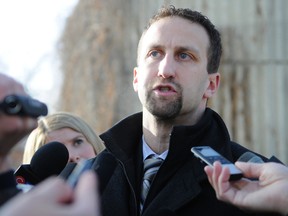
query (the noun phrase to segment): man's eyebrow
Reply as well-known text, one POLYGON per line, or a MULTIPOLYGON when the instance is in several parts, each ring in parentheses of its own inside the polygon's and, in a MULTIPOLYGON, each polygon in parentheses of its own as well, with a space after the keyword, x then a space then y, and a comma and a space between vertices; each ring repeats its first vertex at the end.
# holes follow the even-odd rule
POLYGON ((142 51, 146 57, 147 57, 150 51, 153 50, 163 50, 164 48, 164 46, 158 44, 152 43, 154 44, 151 44, 145 47, 144 51, 143 49, 142 51))
POLYGON ((198 50, 196 47, 192 46, 178 46, 174 49, 182 51, 191 51, 197 55, 199 56, 200 54, 199 48, 198 50))
POLYGON ((147 50, 156 49, 162 49, 164 46, 157 44, 149 44, 151 45, 147 46, 147 50))
MULTIPOLYGON (((197 55, 201 54, 200 53, 199 49, 193 46, 177 46, 173 49, 180 51, 178 50, 183 51, 191 51, 197 55)), ((151 45, 147 46, 147 50, 156 49, 164 49, 164 46, 159 44, 153 43, 154 44, 149 44, 151 45)))

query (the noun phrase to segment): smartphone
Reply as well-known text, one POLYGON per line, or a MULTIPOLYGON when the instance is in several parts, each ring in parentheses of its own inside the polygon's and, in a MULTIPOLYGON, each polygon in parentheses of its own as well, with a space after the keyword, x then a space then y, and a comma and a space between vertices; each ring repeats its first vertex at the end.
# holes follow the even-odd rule
POLYGON ((234 164, 224 157, 219 153, 209 146, 195 146, 197 147, 192 147, 191 150, 197 158, 199 158, 204 162, 209 165, 212 166, 215 161, 219 161, 222 165, 224 167, 228 167, 230 171, 230 176, 229 180, 238 180, 242 178, 243 176, 242 171, 237 168, 234 164))

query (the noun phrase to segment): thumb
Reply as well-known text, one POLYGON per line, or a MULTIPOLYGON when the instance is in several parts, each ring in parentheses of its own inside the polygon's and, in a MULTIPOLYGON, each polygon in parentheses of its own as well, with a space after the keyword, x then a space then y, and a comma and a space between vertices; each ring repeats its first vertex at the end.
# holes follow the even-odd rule
POLYGON ((258 163, 244 162, 238 162, 238 160, 235 164, 243 173, 245 177, 250 178, 257 178, 261 175, 261 171, 263 164, 258 163))

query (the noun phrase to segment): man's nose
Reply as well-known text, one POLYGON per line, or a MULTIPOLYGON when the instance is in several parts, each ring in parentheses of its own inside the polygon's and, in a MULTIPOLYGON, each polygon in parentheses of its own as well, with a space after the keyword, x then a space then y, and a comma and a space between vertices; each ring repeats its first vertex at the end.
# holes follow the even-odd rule
POLYGON ((173 57, 168 55, 166 55, 165 58, 162 59, 159 65, 158 72, 158 76, 159 76, 165 79, 173 77, 175 77, 176 71, 176 63, 173 57))

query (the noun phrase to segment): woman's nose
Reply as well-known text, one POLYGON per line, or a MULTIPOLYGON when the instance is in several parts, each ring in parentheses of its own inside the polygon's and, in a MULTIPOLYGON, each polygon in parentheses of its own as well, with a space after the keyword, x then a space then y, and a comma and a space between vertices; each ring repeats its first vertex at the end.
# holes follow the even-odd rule
POLYGON ((69 154, 69 162, 71 162, 78 163, 80 159, 80 157, 78 156, 69 154))

